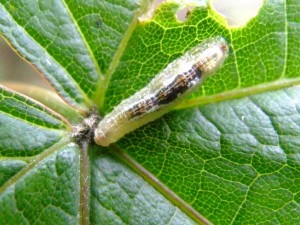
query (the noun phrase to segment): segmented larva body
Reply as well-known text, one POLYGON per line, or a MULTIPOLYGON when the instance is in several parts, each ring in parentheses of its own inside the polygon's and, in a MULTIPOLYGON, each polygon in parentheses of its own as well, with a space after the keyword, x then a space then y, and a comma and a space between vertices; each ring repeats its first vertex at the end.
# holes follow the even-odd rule
POLYGON ((229 48, 227 42, 221 37, 214 37, 207 40, 196 46, 171 63, 164 69, 145 87, 130 97, 124 100, 118 105, 100 121, 98 126, 95 130, 95 134, 94 139, 96 143, 102 146, 106 146, 118 140, 126 134, 149 122, 154 120, 167 112, 201 84, 205 78, 212 74, 221 66, 228 55, 229 48))

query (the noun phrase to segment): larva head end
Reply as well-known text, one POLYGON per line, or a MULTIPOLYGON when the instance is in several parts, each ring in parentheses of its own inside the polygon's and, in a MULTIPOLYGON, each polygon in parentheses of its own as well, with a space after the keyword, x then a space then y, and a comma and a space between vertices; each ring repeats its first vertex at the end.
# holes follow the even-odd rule
POLYGON ((222 37, 215 37, 207 40, 201 45, 202 47, 203 48, 199 49, 199 53, 197 61, 197 67, 202 73, 205 77, 212 75, 216 70, 220 68, 229 54, 229 46, 225 39, 222 37))
POLYGON ((96 129, 95 130, 94 135, 94 139, 95 143, 101 146, 107 147, 108 146, 111 144, 111 141, 109 141, 105 134, 101 131, 102 130, 98 128, 96 129))

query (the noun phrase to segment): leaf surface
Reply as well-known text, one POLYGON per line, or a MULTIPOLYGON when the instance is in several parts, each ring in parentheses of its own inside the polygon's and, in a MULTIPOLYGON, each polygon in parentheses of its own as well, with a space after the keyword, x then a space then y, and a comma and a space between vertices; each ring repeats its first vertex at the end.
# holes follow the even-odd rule
POLYGON ((35 223, 76 224, 89 222, 93 224, 185 224, 201 223, 226 224, 255 224, 259 223, 282 224, 297 224, 300 218, 299 195, 300 184, 299 149, 299 104, 300 90, 298 86, 290 87, 299 84, 299 43, 300 4, 296 1, 266 1, 258 15, 243 28, 230 28, 211 7, 195 8, 183 23, 175 18, 180 5, 168 2, 160 6, 150 19, 138 22, 138 18, 147 7, 145 2, 131 1, 103 1, 91 3, 87 1, 59 1, 47 2, 0 1, 0 31, 18 52, 37 67, 66 101, 78 109, 86 111, 95 104, 102 114, 109 112, 114 106, 146 85, 166 65, 206 38, 219 35, 225 37, 230 45, 230 55, 224 66, 196 92, 170 113, 126 136, 109 149, 91 145, 86 149, 81 149, 67 138, 71 126, 61 118, 42 106, 4 88, 2 92, 7 98, 2 107, 1 130, 12 139, 0 138, 2 148, 0 168, 0 205, 0 212, 6 224, 35 223))
MULTIPOLYGON (((222 102, 188 110, 181 110, 175 111, 127 136, 119 142, 119 147, 123 149, 169 188, 176 193, 195 209, 203 216, 215 224, 247 223, 267 223, 271 221, 276 224, 288 223, 295 224, 299 221, 299 214, 294 212, 299 212, 299 203, 298 192, 300 185, 299 148, 300 122, 299 107, 300 87, 296 87, 257 95, 246 98, 222 102)), ((155 179, 151 182, 156 185, 155 179)))
POLYGON ((179 209, 161 195, 152 187, 127 166, 118 158, 114 154, 110 154, 105 150, 101 152, 98 148, 94 148, 95 151, 91 154, 91 215, 90 219, 91 224, 175 224, 196 224, 193 220, 187 216, 179 209))
POLYGON ((80 109, 87 110, 92 104, 91 100, 94 96, 96 91, 96 84, 103 79, 103 72, 106 71, 119 45, 120 41, 127 29, 139 6, 139 3, 134 1, 126 3, 122 3, 101 1, 97 2, 77 1, 62 1, 56 0, 39 2, 33 1, 0 1, 0 32, 4 34, 14 48, 40 71, 61 96, 70 104, 80 109))
POLYGON ((62 118, 45 108, 40 104, 29 99, 15 92, 13 92, 1 86, 0 93, 0 118, 1 116, 0 125, 1 123, 0 130, 1 135, 0 144, 0 156, 7 156, 15 157, 22 156, 32 156, 40 153, 44 151, 44 149, 56 143, 66 135, 69 128, 67 123, 62 118))
POLYGON ((35 224, 39 223, 52 224, 77 224, 79 219, 80 213, 79 209, 80 197, 79 152, 81 151, 75 146, 60 146, 55 153, 51 154, 47 157, 40 159, 37 163, 33 162, 29 166, 19 173, 19 175, 11 180, 8 186, 0 187, 0 210, 1 208, 0 221, 4 224, 35 224))

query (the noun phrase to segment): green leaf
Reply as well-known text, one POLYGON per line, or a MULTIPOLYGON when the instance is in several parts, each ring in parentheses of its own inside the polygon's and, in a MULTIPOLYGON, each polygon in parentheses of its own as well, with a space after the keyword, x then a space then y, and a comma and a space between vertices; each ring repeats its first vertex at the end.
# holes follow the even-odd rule
POLYGON ((230 98, 234 98, 264 91, 277 89, 283 87, 299 84, 299 74, 300 66, 297 62, 297 48, 300 42, 297 38, 299 31, 294 24, 299 20, 299 16, 294 9, 300 6, 296 3, 291 3, 266 1, 258 16, 249 22, 246 27, 229 29, 224 20, 217 17, 212 9, 206 10, 199 8, 195 9, 184 24, 176 19, 176 13, 180 7, 176 4, 166 4, 158 9, 152 20, 140 24, 133 34, 129 42, 127 50, 121 59, 107 90, 103 111, 108 112, 123 99, 128 97, 143 87, 161 70, 170 62, 185 52, 189 48, 209 37, 219 35, 225 37, 230 43, 231 53, 222 69, 204 83, 205 84, 184 103, 179 108, 185 108, 230 98))
POLYGON ((300 211, 298 193, 300 186, 299 146, 300 124, 299 103, 300 87, 296 87, 252 96, 246 98, 218 103, 187 110, 181 110, 175 111, 129 135, 120 141, 118 147, 127 151, 134 159, 204 216, 214 223, 218 224, 241 223, 251 224, 251 219, 255 218, 252 223, 264 223, 268 221, 275 221, 277 217, 284 217, 276 222, 282 224, 285 220, 292 224, 296 224, 300 220, 299 213, 291 213, 300 211))
POLYGON ((8 96, 10 100, 1 105, 0 129, 11 139, 0 138, 0 146, 4 146, 0 160, 0 220, 7 224, 41 223, 52 224, 185 224, 201 223, 226 224, 297 224, 300 219, 300 196, 299 130, 300 86, 290 87, 299 83, 300 70, 299 38, 300 6, 297 1, 266 1, 257 17, 241 28, 230 28, 210 7, 196 8, 188 16, 186 22, 179 22, 175 16, 180 6, 170 2, 162 4, 150 19, 138 22, 138 18, 146 7, 146 3, 135 1, 102 1, 90 3, 85 1, 60 1, 44 2, 0 0, 0 31, 19 53, 38 68, 62 97, 77 110, 86 111, 96 105, 101 113, 107 113, 117 104, 143 87, 167 64, 204 39, 217 35, 224 36, 231 45, 230 56, 220 71, 208 80, 200 89, 174 110, 163 117, 129 134, 109 149, 82 142, 80 148, 67 137, 71 125, 42 106, 4 88, 2 96, 8 96), (22 143, 21 147, 7 148, 22 143))
POLYGON ((74 110, 74 108, 68 104, 65 103, 57 94, 50 90, 44 88, 26 84, 22 83, 10 82, 5 82, 5 86, 9 88, 17 91, 25 95, 38 101, 46 106, 50 108, 57 113, 61 115, 68 120, 71 124, 76 124, 81 122, 83 118, 81 114, 82 112, 79 110, 74 110))
POLYGON ((32 100, 1 86, 0 93, 0 130, 1 134, 0 147, 0 181, 1 185, 0 190, 0 221, 4 224, 30 224, 51 220, 53 224, 64 224, 77 221, 79 217, 80 182, 79 169, 79 148, 69 146, 65 147, 65 142, 60 142, 68 133, 68 124, 60 117, 40 104, 32 100), (60 201, 64 198, 64 202, 60 201))
POLYGON ((0 130, 1 135, 0 142, 0 156, 31 156, 36 155, 42 152, 47 148, 58 142, 62 137, 67 135, 68 127, 64 120, 53 112, 48 110, 41 105, 17 93, 11 91, 1 86, 0 87, 0 130))
POLYGON ((20 160, 1 160, 0 163, 0 184, 1 186, 5 184, 8 180, 18 172, 25 166, 26 166, 26 163, 20 160))
POLYGON ((91 224, 177 224, 196 224, 180 210, 164 198, 157 193, 157 191, 130 169, 124 165, 124 163, 113 154, 107 153, 106 150, 100 151, 96 147, 91 155, 91 196, 91 224))
POLYGON ((75 1, 44 1, 40 2, 32 1, 0 1, 0 30, 16 49, 42 73, 65 100, 74 106, 85 109, 92 104, 90 98, 94 96, 98 79, 102 77, 102 72, 106 70, 119 45, 120 40, 126 31, 128 24, 132 18, 138 5, 134 2, 124 5, 115 5, 109 2, 101 2, 90 4, 85 1, 73 2, 75 1), (110 35, 114 40, 107 39, 110 35), (98 12, 104 12, 100 16, 98 12), (115 16, 117 11, 118 17, 115 16), (105 37, 106 41, 102 42, 105 37))
POLYGON ((79 156, 80 149, 75 146, 57 146, 54 153, 36 162, 32 162, 29 166, 20 171, 18 175, 10 180, 9 187, 5 186, 0 189, 0 221, 4 224, 35 224, 39 223, 54 224, 77 224, 79 217, 80 184, 79 167, 80 163, 79 156))

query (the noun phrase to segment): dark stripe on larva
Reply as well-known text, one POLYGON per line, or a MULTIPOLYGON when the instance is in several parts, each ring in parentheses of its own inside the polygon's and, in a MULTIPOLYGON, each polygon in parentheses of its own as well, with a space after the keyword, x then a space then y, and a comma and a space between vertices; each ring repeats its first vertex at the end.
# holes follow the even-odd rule
POLYGON ((177 75, 172 83, 158 91, 158 93, 153 96, 151 96, 147 99, 143 99, 131 108, 129 110, 129 115, 130 119, 132 119, 140 116, 151 110, 155 106, 167 104, 175 100, 178 96, 182 94, 186 91, 193 85, 201 78, 201 71, 194 65, 191 69, 186 72, 182 74, 177 75))
POLYGON ((150 110, 157 105, 157 100, 154 96, 151 97, 147 99, 143 99, 140 101, 135 105, 131 108, 129 110, 129 115, 130 119, 143 115, 145 113, 150 110))
POLYGON ((160 105, 167 104, 173 101, 177 98, 179 94, 183 94, 186 91, 193 85, 196 85, 194 84, 199 82, 197 82, 201 77, 201 71, 195 66, 193 66, 190 70, 182 74, 177 75, 173 82, 171 84, 164 88, 162 88, 156 96, 157 100, 157 104, 160 105))

